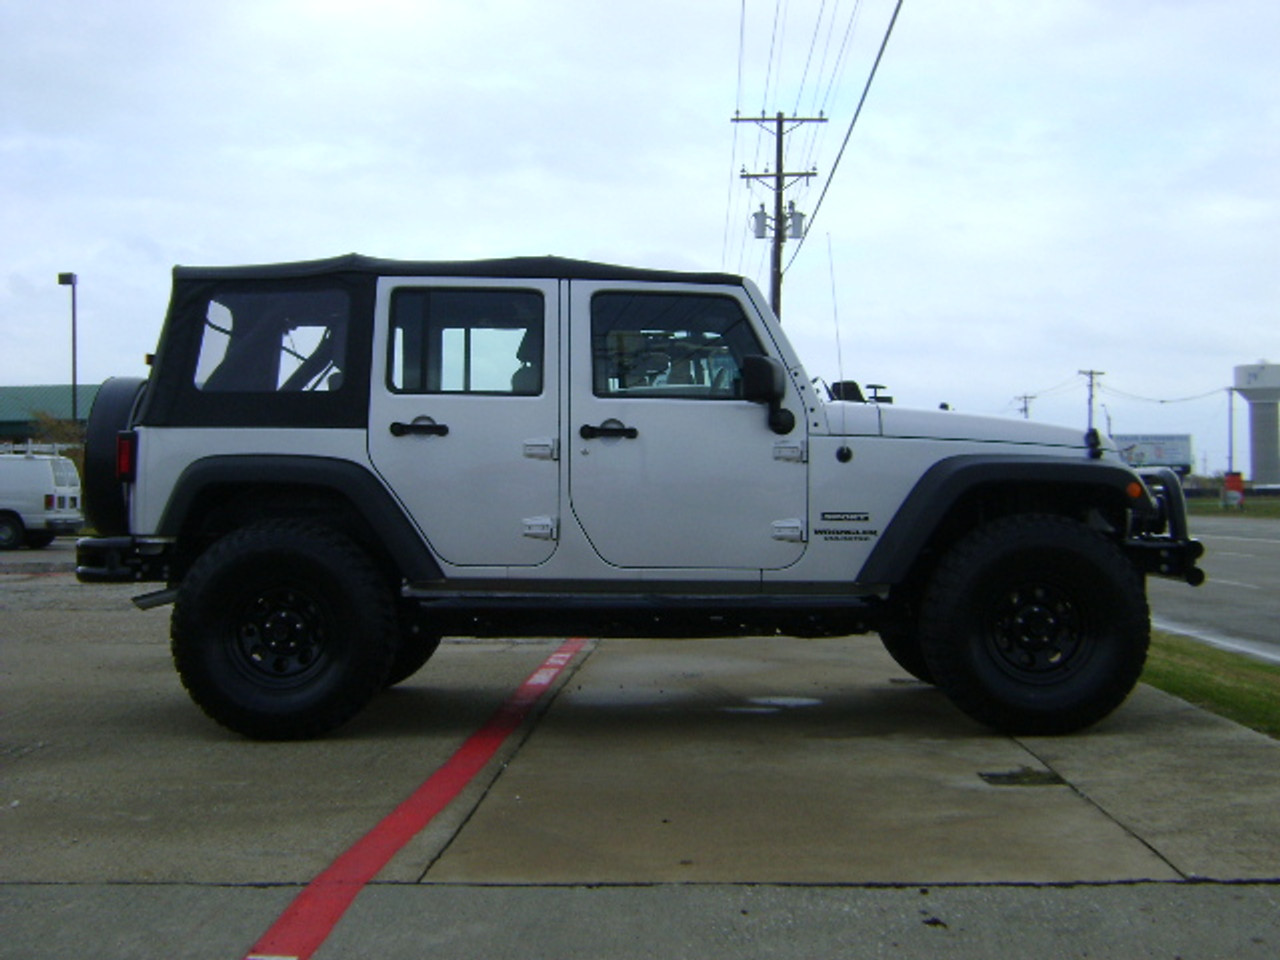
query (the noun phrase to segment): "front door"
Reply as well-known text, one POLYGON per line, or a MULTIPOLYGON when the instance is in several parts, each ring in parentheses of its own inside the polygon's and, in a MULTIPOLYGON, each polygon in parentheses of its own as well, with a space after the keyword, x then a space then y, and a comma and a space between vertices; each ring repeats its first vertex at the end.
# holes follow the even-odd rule
POLYGON ((742 399, 742 357, 764 353, 750 302, 737 296, 675 287, 640 291, 602 283, 576 281, 571 284, 570 400, 565 444, 572 515, 599 556, 610 565, 629 568, 779 569, 797 561, 804 551, 807 492, 803 412, 792 395, 787 399, 800 415, 793 433, 783 438, 769 429, 766 407, 742 399))
POLYGON ((529 566, 547 561, 555 550, 559 531, 558 294, 556 282, 394 278, 381 281, 378 296, 374 368, 368 440, 370 460, 403 503, 440 559, 458 566, 529 566))

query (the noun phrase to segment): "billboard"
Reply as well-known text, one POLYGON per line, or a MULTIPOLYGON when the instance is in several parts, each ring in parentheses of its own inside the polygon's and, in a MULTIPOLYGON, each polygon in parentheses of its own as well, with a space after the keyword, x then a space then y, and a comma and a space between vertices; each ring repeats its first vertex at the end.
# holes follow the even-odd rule
POLYGON ((1182 474, 1190 473, 1194 462, 1191 435, 1157 434, 1117 434, 1112 437, 1125 461, 1134 467, 1161 466, 1170 467, 1182 474))

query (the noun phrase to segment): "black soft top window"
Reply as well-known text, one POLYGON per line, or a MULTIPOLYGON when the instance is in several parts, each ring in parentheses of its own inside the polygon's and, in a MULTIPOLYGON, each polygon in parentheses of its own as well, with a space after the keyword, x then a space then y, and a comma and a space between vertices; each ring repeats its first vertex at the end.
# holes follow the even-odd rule
POLYGON ((351 311, 350 295, 342 289, 319 290, 230 292, 214 297, 209 303, 194 376, 196 388, 207 391, 251 393, 291 392, 339 389, 347 363, 346 343, 351 311))
POLYGON ((337 275, 274 280, 238 278, 223 280, 177 280, 141 423, 152 425, 332 427, 364 427, 367 421, 369 344, 372 324, 373 278, 337 275))

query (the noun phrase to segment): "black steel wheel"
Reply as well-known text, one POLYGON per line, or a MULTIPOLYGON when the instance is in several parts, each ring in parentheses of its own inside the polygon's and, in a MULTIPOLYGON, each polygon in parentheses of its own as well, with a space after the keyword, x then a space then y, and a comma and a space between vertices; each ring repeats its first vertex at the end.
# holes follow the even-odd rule
POLYGON ((1115 543, 1078 522, 1052 515, 1020 515, 993 521, 957 544, 940 564, 925 595, 921 616, 921 640, 924 657, 939 687, 968 715, 1001 731, 1014 734, 1062 734, 1086 727, 1112 712, 1128 696, 1142 671, 1149 642, 1149 615, 1142 579, 1115 543))
POLYGON ((180 586, 171 622, 172 650, 176 667, 189 694, 209 716, 230 729, 256 739, 299 739, 317 736, 334 729, 359 711, 385 684, 395 650, 394 608, 390 591, 367 556, 346 537, 315 523, 283 520, 258 523, 225 536, 196 561, 180 586))

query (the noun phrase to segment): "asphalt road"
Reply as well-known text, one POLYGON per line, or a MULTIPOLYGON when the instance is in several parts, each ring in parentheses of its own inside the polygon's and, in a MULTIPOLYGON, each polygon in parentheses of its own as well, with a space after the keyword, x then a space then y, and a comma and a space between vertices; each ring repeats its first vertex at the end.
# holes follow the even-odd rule
MULTIPOLYGON (((438 813, 393 846, 375 876, 348 889, 349 908, 328 908, 317 960, 361 958, 790 958, 1154 958, 1272 960, 1280 953, 1280 745, 1145 686, 1097 728, 1068 738, 1004 738, 967 721, 938 692, 904 677, 871 637, 810 641, 749 638, 706 641, 587 641, 488 764, 462 781, 438 813)), ((309 891, 342 888, 354 849, 392 833, 404 801, 444 777, 524 681, 540 674, 558 641, 447 641, 422 673, 382 696, 337 735, 307 744, 246 742, 211 723, 188 701, 168 661, 166 609, 138 612, 127 602, 132 588, 79 586, 68 573, 8 572, 0 583, 0 958, 243 958, 309 891)))
POLYGON ((1148 591, 1155 626, 1193 635, 1227 648, 1246 652, 1280 664, 1280 520, 1233 514, 1221 516, 1192 516, 1191 532, 1205 543, 1207 553, 1200 564, 1207 573, 1207 582, 1198 588, 1156 578, 1149 579, 1148 591))

